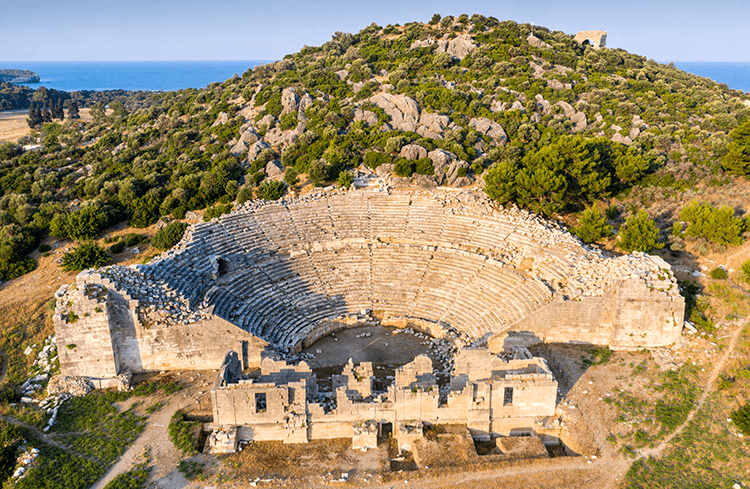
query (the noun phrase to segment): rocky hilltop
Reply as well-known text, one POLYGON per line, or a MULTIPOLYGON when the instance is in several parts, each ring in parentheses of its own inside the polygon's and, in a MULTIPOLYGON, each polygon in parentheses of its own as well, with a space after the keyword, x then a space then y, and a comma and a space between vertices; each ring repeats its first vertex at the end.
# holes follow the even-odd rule
MULTIPOLYGON (((311 186, 349 186, 358 178, 378 176, 389 188, 479 187, 496 203, 509 204, 574 225, 586 216, 588 228, 575 231, 584 241, 603 241, 627 229, 626 221, 647 208, 657 224, 646 243, 621 243, 624 251, 650 251, 667 243, 675 254, 685 251, 684 239, 703 239, 702 231, 685 227, 699 218, 682 211, 701 187, 724 191, 725 198, 698 209, 717 218, 711 204, 729 205, 727 226, 709 226, 705 229, 730 229, 732 236, 711 237, 711 244, 737 243, 745 229, 741 188, 750 169, 743 152, 750 146, 750 95, 623 50, 607 48, 604 31, 585 31, 576 35, 481 15, 435 16, 428 22, 367 27, 355 34, 337 32, 323 46, 309 47, 206 88, 135 96, 124 94, 122 101, 102 100, 91 107, 92 124, 79 123, 40 127, 23 144, 44 143, 32 156, 13 144, 1 148, 0 192, 6 197, 5 222, 14 228, 1 240, 13 252, 0 257, 0 276, 7 280, 34 266, 25 256, 47 232, 62 237, 81 235, 57 224, 69 218, 76 222, 79 211, 65 211, 76 201, 97 220, 87 238, 123 218, 136 227, 147 227, 163 217, 180 220, 200 209, 209 220, 253 199, 272 200, 310 190, 311 186), (663 209, 648 209, 655 202, 664 202, 663 209)), ((60 98, 45 101, 42 87, 32 95, 42 111, 68 101, 60 98)))
POLYGON ((36 73, 29 70, 7 69, 0 69, 0 81, 10 83, 40 83, 40 76, 36 73))

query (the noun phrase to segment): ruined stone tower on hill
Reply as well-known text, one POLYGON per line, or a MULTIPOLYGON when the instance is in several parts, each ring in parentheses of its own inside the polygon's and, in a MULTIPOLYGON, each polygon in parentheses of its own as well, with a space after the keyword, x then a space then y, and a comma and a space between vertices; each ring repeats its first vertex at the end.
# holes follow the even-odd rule
POLYGON ((598 30, 591 30, 587 31, 582 31, 576 34, 574 40, 582 44, 586 42, 590 43, 594 49, 599 49, 606 46, 607 31, 598 30))

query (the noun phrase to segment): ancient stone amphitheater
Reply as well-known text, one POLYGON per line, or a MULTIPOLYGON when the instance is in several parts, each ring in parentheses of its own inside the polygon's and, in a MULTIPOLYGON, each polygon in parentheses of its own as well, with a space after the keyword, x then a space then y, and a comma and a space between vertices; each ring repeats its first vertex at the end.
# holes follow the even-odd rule
POLYGON ((191 226, 180 244, 147 264, 129 268, 116 266, 80 274, 76 285, 60 289, 55 322, 63 374, 111 378, 125 369, 136 371, 176 368, 218 368, 228 350, 244 351, 245 361, 261 360, 253 351, 267 343, 282 352, 294 352, 329 332, 374 316, 386 324, 415 326, 437 336, 452 335, 464 343, 485 344, 501 350, 509 332, 524 332, 541 341, 607 344, 615 348, 637 348, 671 344, 681 335, 684 305, 668 263, 643 253, 609 258, 587 247, 557 225, 515 208, 500 208, 476 193, 446 189, 430 191, 322 191, 302 197, 272 202, 253 202, 213 221, 191 226))

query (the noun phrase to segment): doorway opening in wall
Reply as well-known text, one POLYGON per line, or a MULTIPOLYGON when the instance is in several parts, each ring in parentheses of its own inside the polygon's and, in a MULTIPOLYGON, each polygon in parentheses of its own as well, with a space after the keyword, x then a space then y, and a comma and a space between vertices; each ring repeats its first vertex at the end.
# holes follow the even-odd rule
POLYGON ((386 422, 381 422, 379 425, 379 430, 377 442, 379 446, 383 443, 386 443, 390 441, 392 437, 392 423, 386 422))
POLYGON ((509 406, 513 404, 513 387, 505 387, 504 392, 504 406, 509 406))
POLYGON ((255 393, 255 409, 256 413, 260 413, 265 412, 267 408, 267 404, 266 393, 255 393))

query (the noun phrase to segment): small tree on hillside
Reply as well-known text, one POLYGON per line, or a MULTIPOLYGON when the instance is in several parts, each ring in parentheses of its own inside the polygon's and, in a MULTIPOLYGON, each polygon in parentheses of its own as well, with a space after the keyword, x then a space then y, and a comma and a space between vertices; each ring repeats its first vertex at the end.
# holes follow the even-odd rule
POLYGON ((61 267, 67 271, 78 271, 90 268, 98 268, 105 265, 109 259, 109 254, 105 249, 93 242, 88 242, 83 244, 73 251, 63 255, 61 267))
POLYGON ((577 236, 583 241, 587 243, 595 242, 612 235, 613 227, 607 224, 607 218, 597 209, 592 207, 584 210, 579 219, 579 226, 571 228, 570 232, 577 236))
POLYGON ((176 222, 172 222, 164 228, 157 232, 151 241, 151 245, 160 250, 166 250, 173 247, 181 240, 188 225, 186 223, 176 222))
POLYGON ((725 170, 738 175, 750 175, 750 120, 734 128, 729 134, 732 140, 727 146, 727 152, 722 158, 722 164, 725 170))
POLYGON ((624 226, 620 229, 618 247, 627 252, 639 251, 644 252, 648 252, 654 249, 660 249, 665 245, 658 242, 659 235, 659 231, 652 220, 645 211, 640 210, 636 216, 632 216, 628 218, 624 226))
POLYGON ((266 200, 275 200, 279 199, 284 194, 285 186, 283 182, 272 180, 266 180, 260 185, 259 189, 259 193, 262 198, 266 200))

